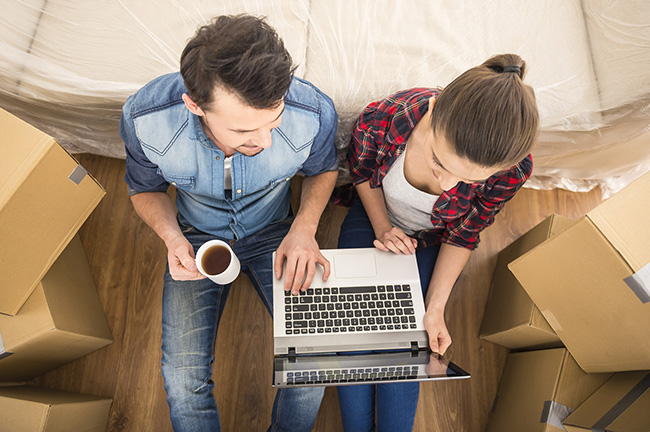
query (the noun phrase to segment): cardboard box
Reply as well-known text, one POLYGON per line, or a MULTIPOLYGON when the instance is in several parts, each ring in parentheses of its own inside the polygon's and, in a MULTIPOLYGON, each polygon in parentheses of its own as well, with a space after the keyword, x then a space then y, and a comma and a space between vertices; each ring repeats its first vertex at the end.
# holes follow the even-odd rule
POLYGON ((105 432, 107 428, 109 412, 112 403, 112 399, 76 393, 66 392, 30 386, 13 386, 11 387, 0 387, 0 431, 23 432, 70 432, 74 431, 95 432, 105 432))
POLYGON ((612 374, 587 374, 583 372, 565 348, 513 353, 509 354, 497 393, 486 432, 546 432, 563 431, 562 421, 608 379, 612 374))
POLYGON ((600 205, 562 232, 543 243, 509 265, 511 270, 580 366, 587 372, 609 372, 650 369, 650 257, 650 224, 647 219, 650 212, 650 172, 600 205))
POLYGON ((557 347, 561 347, 562 343, 523 288, 508 268, 508 264, 567 227, 573 223, 571 219, 555 214, 550 216, 502 250, 499 254, 492 281, 480 332, 480 338, 512 349, 533 349, 557 347))
POLYGON ((617 373, 611 378, 568 417, 564 421, 564 426, 568 432, 591 432, 592 430, 618 432, 650 432, 650 371, 617 373))
POLYGON ((0 109, 0 203, 0 293, 0 313, 15 315, 50 267, 72 238, 105 194, 101 186, 52 138, 5 111, 0 109))
POLYGON ((48 371, 83 356, 112 342, 110 331, 90 271, 80 239, 76 236, 45 276, 40 284, 16 316, 0 315, 0 333, 4 348, 4 354, 0 349, 0 382, 17 382, 31 379, 48 371))

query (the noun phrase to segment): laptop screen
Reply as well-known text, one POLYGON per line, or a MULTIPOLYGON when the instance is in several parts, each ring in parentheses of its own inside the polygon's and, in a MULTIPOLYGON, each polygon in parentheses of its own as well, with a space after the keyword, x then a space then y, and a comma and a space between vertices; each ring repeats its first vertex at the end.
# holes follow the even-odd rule
POLYGON ((328 355, 299 355, 292 358, 285 356, 275 358, 274 367, 274 387, 309 386, 331 386, 378 383, 440 380, 470 378, 469 374, 442 356, 427 350, 412 351, 405 350, 401 351, 367 353, 340 353, 328 355))

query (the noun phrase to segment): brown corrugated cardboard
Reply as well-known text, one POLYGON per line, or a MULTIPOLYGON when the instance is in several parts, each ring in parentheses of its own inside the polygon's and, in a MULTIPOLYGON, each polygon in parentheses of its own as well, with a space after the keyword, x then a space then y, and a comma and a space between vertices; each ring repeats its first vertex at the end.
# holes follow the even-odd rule
POLYGON ((650 369, 650 286, 648 274, 650 258, 650 225, 647 221, 650 210, 650 202, 647 198, 650 187, 650 174, 646 174, 619 193, 609 199, 565 230, 508 265, 511 270, 580 366, 587 372, 611 372, 650 369), (634 274, 639 278, 634 286, 625 281, 634 274))
POLYGON ((586 374, 578 366, 565 348, 522 352, 509 354, 497 393, 486 432, 554 432, 564 430, 561 423, 571 411, 575 409, 608 379, 612 374, 586 374))
POLYGON ((106 193, 101 186, 52 138, 10 114, 0 108, 0 129, 2 133, 0 140, 0 241, 2 245, 0 251, 0 313, 15 315, 50 267, 106 193))
POLYGON ((112 339, 80 239, 76 236, 57 260, 16 316, 0 315, 0 334, 2 338, 5 352, 4 356, 0 355, 0 381, 18 382, 30 379, 87 354, 111 343, 112 339))
POLYGON ((562 346, 561 342, 528 295, 508 268, 508 264, 567 227, 572 224, 573 220, 555 214, 550 216, 516 240, 499 253, 492 281, 480 332, 480 338, 512 349, 532 349, 556 347, 562 346))
POLYGON ((568 432, 580 432, 596 430, 615 432, 650 432, 650 371, 641 371, 639 372, 631 372, 617 373, 611 378, 581 405, 568 417, 564 421, 564 425, 568 432))
POLYGON ((105 432, 107 428, 109 412, 112 403, 112 399, 76 393, 66 392, 30 386, 13 386, 11 387, 0 387, 0 430, 15 432, 69 432, 73 431, 96 432, 105 432))

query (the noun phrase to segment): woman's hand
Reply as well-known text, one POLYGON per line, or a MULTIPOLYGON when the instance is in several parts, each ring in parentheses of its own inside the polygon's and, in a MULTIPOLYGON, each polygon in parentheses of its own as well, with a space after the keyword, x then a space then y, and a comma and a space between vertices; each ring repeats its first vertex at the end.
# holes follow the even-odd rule
POLYGON ((385 232, 373 242, 374 246, 383 251, 391 251, 397 254, 414 254, 417 246, 417 240, 408 236, 400 229, 396 227, 392 227, 391 229, 385 232))
POLYGON ((440 354, 443 355, 451 344, 452 340, 446 326, 444 318, 444 310, 435 309, 431 310, 426 310, 424 317, 424 325, 429 337, 429 345, 431 350, 440 354))

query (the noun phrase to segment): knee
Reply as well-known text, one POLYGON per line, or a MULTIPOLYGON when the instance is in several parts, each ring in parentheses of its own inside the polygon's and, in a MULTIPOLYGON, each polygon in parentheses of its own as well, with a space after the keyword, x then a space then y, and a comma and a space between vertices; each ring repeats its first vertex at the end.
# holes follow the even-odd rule
POLYGON ((162 373, 168 401, 170 404, 180 403, 197 398, 201 398, 212 395, 214 384, 211 379, 212 371, 211 367, 207 366, 179 366, 163 363, 162 368, 162 373))

